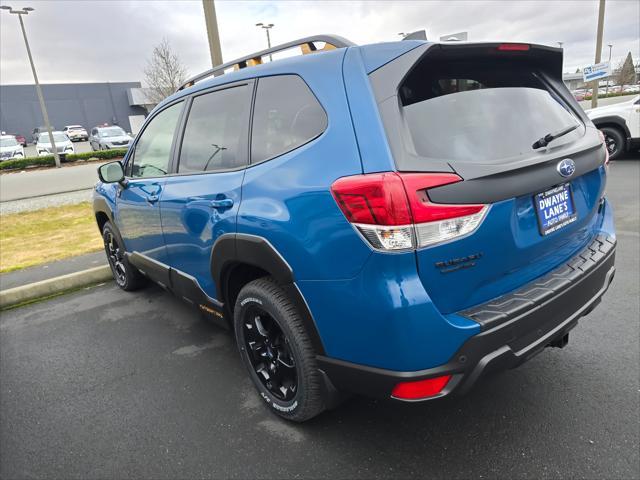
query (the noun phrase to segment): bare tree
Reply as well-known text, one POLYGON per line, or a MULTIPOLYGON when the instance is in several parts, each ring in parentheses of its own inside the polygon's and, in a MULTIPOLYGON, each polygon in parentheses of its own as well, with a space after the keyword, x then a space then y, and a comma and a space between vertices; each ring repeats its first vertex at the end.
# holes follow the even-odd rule
POLYGON ((159 103, 167 97, 175 92, 178 87, 186 80, 187 74, 186 69, 177 55, 172 49, 168 40, 164 37, 160 44, 154 46, 152 57, 147 61, 147 65, 144 71, 145 77, 145 82, 149 88, 149 99, 154 103, 159 103))

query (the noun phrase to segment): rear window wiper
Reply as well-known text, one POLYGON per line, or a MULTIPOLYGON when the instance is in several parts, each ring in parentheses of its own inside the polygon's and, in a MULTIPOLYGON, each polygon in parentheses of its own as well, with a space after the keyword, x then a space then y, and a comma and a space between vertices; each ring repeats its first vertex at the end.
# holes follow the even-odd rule
POLYGON ((533 143, 532 148, 536 149, 547 146, 550 142, 567 134, 575 130, 581 125, 575 124, 560 130, 554 133, 550 133, 539 139, 533 143))

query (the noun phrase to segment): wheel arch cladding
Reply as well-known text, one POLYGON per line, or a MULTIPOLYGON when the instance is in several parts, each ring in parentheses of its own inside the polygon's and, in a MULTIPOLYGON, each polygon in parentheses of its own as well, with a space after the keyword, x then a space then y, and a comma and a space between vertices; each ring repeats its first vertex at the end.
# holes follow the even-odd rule
POLYGON ((324 354, 325 350, 314 320, 307 304, 296 284, 294 274, 288 263, 269 241, 262 237, 245 234, 228 233, 220 236, 216 241, 212 249, 211 258, 211 273, 216 285, 218 299, 224 303, 226 313, 231 320, 236 299, 242 287, 251 281, 264 276, 271 276, 281 286, 296 308, 308 333, 314 348, 317 354, 324 354))
POLYGON ((623 118, 615 115, 611 115, 598 118, 592 120, 593 124, 598 128, 610 126, 609 127, 619 128, 623 134, 625 140, 630 138, 631 134, 625 121, 623 118))

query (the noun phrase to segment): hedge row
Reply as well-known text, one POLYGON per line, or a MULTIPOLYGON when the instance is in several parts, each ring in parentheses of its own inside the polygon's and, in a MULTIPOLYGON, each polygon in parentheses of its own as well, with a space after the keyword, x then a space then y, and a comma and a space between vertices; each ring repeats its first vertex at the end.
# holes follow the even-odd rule
MULTIPOLYGON (((32 166, 55 166, 54 155, 40 157, 30 157, 22 159, 14 159, 0 162, 0 170, 17 170, 32 166)), ((88 159, 111 159, 124 157, 128 149, 110 149, 93 152, 89 152, 69 154, 65 156, 65 162, 85 161, 88 159)))

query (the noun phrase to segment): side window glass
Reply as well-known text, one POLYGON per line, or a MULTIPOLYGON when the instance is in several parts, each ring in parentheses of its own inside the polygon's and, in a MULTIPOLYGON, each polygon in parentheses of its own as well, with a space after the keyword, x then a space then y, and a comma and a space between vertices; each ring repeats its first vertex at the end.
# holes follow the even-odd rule
POLYGON ((243 85, 201 95, 194 97, 191 105, 182 143, 178 172, 182 173, 224 170, 238 168, 247 165, 245 144, 249 117, 251 90, 247 85, 243 85))
POLYGON ((145 128, 137 142, 133 154, 133 163, 131 169, 131 177, 135 178, 142 177, 155 177, 167 174, 169 167, 173 138, 184 102, 180 102, 167 108, 155 116, 145 128))
POLYGON ((251 148, 252 163, 257 163, 275 157, 292 150, 306 143, 320 135, 327 128, 327 116, 321 105, 303 80, 297 75, 278 76, 259 78, 254 111, 251 148))

